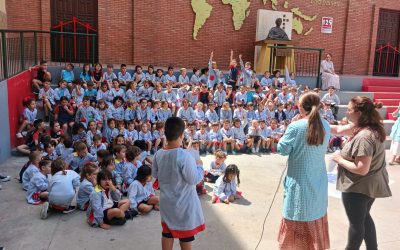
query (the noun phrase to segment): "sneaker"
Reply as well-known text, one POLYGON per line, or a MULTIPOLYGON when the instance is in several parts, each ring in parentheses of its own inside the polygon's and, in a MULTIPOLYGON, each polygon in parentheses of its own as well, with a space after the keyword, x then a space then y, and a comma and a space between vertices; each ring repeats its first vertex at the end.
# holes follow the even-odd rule
POLYGON ((255 148, 252 148, 251 151, 251 153, 255 153, 256 152, 255 148))
POLYGON ((20 139, 24 137, 23 136, 21 133, 17 133, 16 136, 19 140, 20 139))
POLYGON ((257 153, 259 153, 259 148, 256 148, 255 151, 257 153))
POLYGON ((7 182, 11 180, 11 177, 9 176, 4 176, 0 175, 0 180, 3 182, 7 182))
POLYGON ((71 213, 76 210, 76 207, 74 206, 69 206, 69 207, 62 212, 62 213, 67 214, 71 213))
POLYGON ((236 155, 238 153, 234 150, 232 150, 232 155, 236 155))
POLYGON ((147 151, 147 156, 150 156, 151 154, 151 152, 149 151, 147 151))
POLYGON ((48 215, 49 203, 50 202, 44 202, 42 206, 40 214, 40 218, 44 220, 45 219, 46 219, 48 215))

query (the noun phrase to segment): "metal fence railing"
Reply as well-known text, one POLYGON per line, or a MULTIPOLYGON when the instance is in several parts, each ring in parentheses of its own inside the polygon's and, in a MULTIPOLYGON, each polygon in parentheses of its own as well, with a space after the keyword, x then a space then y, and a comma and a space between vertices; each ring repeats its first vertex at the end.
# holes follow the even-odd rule
POLYGON ((89 63, 94 64, 98 59, 97 34, 50 31, 26 30, 0 30, 0 80, 6 79, 19 73, 27 69, 32 66, 39 64, 43 59, 52 65, 62 65, 70 62, 79 63, 89 63))
POLYGON ((312 77, 316 79, 316 86, 319 87, 320 85, 320 63, 322 58, 322 54, 325 49, 315 48, 308 48, 292 46, 285 46, 279 45, 275 46, 267 46, 270 50, 270 66, 269 71, 272 72, 278 69, 283 72, 287 66, 290 72, 295 72, 296 76, 305 77, 312 77))

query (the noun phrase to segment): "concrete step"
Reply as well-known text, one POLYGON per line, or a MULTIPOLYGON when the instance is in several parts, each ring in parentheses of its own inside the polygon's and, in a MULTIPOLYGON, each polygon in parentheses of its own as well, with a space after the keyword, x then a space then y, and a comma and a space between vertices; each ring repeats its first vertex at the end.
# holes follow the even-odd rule
POLYGON ((385 149, 390 149, 391 143, 392 140, 391 140, 390 136, 387 136, 385 142, 385 149))
MULTIPOLYGON (((374 98, 374 93, 372 92, 364 92, 346 91, 337 91, 336 93, 338 96, 342 105, 347 105, 348 103, 353 97, 358 96, 365 96, 373 100, 374 98)), ((321 99, 327 92, 328 91, 321 91, 320 94, 321 99)))
MULTIPOLYGON (((347 107, 347 103, 346 105, 339 105, 338 116, 338 118, 339 120, 346 116, 347 107)), ((380 114, 382 118, 383 119, 387 119, 387 115, 386 117, 387 112, 387 108, 385 106, 378 110, 378 111, 380 114)))

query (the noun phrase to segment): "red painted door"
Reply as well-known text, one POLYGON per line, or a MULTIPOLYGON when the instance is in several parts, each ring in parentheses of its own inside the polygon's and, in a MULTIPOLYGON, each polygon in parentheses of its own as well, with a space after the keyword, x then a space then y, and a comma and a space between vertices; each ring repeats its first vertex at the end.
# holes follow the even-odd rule
MULTIPOLYGON (((57 31, 83 33, 97 34, 98 20, 98 9, 97 0, 51 0, 51 30, 57 31)), ((97 37, 80 35, 68 35, 52 34, 52 61, 79 62, 96 62, 98 57, 98 41, 97 37)))
POLYGON ((376 45, 374 65, 374 70, 372 74, 382 76, 390 76, 397 77, 399 74, 400 52, 399 48, 400 46, 400 11, 381 9, 379 15, 377 38, 376 45))

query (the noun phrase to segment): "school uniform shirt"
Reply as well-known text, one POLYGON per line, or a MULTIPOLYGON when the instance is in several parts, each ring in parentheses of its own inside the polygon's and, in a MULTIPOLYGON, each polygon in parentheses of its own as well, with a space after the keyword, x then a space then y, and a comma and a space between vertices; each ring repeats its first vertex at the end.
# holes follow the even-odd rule
POLYGON ((247 112, 247 116, 248 124, 251 124, 252 120, 256 119, 256 115, 254 110, 248 110, 247 112))
POLYGON ((152 134, 152 136, 154 140, 159 139, 165 137, 164 133, 162 133, 158 130, 154 130, 152 134))
POLYGON ((32 110, 28 108, 25 108, 23 112, 23 116, 25 120, 27 120, 31 125, 35 121, 37 116, 37 112, 38 112, 36 108, 35 108, 32 110))
POLYGON ((189 100, 191 106, 194 107, 196 107, 194 106, 198 103, 199 99, 199 95, 197 94, 195 94, 191 91, 190 90, 187 94, 186 98, 189 100))
POLYGON ((40 89, 38 97, 39 100, 43 100, 44 95, 46 98, 47 96, 47 100, 53 105, 55 105, 55 95, 56 95, 55 91, 51 88, 50 87, 47 91, 43 88, 41 89, 40 89))
POLYGON ((193 139, 194 141, 194 138, 196 131, 192 131, 188 129, 185 129, 184 132, 184 140, 186 141, 190 141, 188 140, 193 139))
POLYGON ((282 111, 283 112, 279 112, 279 110, 276 110, 275 113, 275 119, 279 120, 278 121, 278 122, 282 122, 282 121, 286 120, 286 116, 284 112, 282 111))
POLYGON ((200 77, 195 74, 194 73, 191 77, 190 82, 191 84, 196 86, 199 85, 200 81, 200 77))
POLYGON ((158 113, 159 115, 159 121, 165 122, 168 118, 172 116, 172 113, 170 109, 169 108, 167 109, 160 109, 158 113))
POLYGON ((269 127, 271 131, 271 136, 272 138, 276 138, 283 135, 284 132, 282 128, 278 127, 274 129, 273 129, 270 127, 269 127))
POLYGON ((155 77, 155 73, 149 74, 151 73, 146 72, 145 76, 145 80, 151 81, 153 83, 157 82, 155 80, 156 75, 155 77))
POLYGON ((26 199, 29 204, 36 204, 34 205, 40 204, 41 201, 39 196, 41 192, 43 192, 47 190, 48 186, 48 180, 47 176, 40 172, 36 172, 31 179, 28 186, 26 194, 26 199))
POLYGON ((272 80, 269 78, 264 77, 262 78, 260 83, 262 87, 268 86, 272 85, 272 80))
POLYGON ((151 87, 146 88, 143 86, 139 88, 138 93, 140 97, 141 98, 145 98, 146 100, 150 100, 152 98, 152 94, 154 89, 151 87))
POLYGON ((113 79, 116 79, 117 77, 115 73, 113 72, 112 71, 110 75, 108 72, 105 72, 103 75, 103 77, 104 81, 108 81, 106 82, 111 83, 113 79))
POLYGON ((223 139, 228 139, 233 137, 233 133, 230 127, 227 131, 225 128, 221 128, 221 132, 223 139))
POLYGON ((132 79, 130 73, 126 72, 125 73, 124 75, 122 72, 118 72, 118 79, 125 82, 127 81, 131 81, 132 79))
POLYGON ((75 195, 75 189, 79 187, 80 183, 80 176, 74 171, 70 170, 66 170, 64 175, 62 170, 54 174, 50 180, 48 189, 49 193, 49 203, 52 204, 65 207, 69 207, 75 195))
POLYGON ((189 78, 186 74, 186 76, 180 75, 178 78, 178 82, 181 83, 189 83, 189 78))
POLYGON ((320 113, 321 117, 330 123, 334 121, 335 119, 334 117, 331 109, 320 109, 320 113))
POLYGON ((156 110, 152 108, 151 110, 150 108, 150 119, 149 119, 152 124, 155 124, 159 119, 159 111, 157 108, 156 110))
POLYGON ((282 91, 280 94, 279 92, 278 98, 278 102, 281 103, 285 104, 289 102, 290 95, 289 94, 289 93, 284 94, 282 91))
POLYGON ((123 176, 125 171, 127 161, 126 163, 126 161, 122 161, 117 159, 115 159, 115 167, 114 172, 115 170, 116 174, 120 175, 121 177, 123 176))
POLYGON ((293 109, 289 111, 285 109, 284 111, 286 118, 286 119, 290 120, 294 119, 293 118, 297 113, 297 111, 293 109))
POLYGON ((135 90, 134 92, 132 89, 128 89, 126 92, 126 100, 132 100, 138 102, 140 99, 138 91, 135 90))
POLYGON ((199 129, 195 134, 193 139, 195 140, 207 142, 210 141, 209 134, 206 130, 203 134, 199 129))
POLYGON ((261 129, 261 135, 260 133, 261 138, 265 140, 266 139, 272 136, 272 132, 271 128, 267 127, 262 128, 264 129, 259 128, 261 129))
POLYGON ((98 135, 102 136, 101 132, 99 131, 101 130, 98 130, 94 133, 90 130, 89 129, 86 133, 86 142, 88 146, 91 146, 93 143, 93 139, 94 135, 98 135))
POLYGON ((251 69, 246 69, 242 60, 240 60, 241 74, 240 78, 242 83, 242 85, 248 86, 251 85, 252 80, 252 76, 253 72, 251 69))
POLYGON ((226 120, 232 121, 232 111, 231 109, 225 110, 227 109, 221 109, 220 112, 220 121, 221 123, 226 120))
POLYGON ((125 93, 124 89, 120 88, 117 90, 114 88, 112 88, 109 92, 109 99, 111 103, 113 99, 117 96, 123 97, 122 98, 124 101, 125 99, 125 93))
POLYGON ((96 157, 95 157, 89 153, 85 154, 87 155, 83 157, 77 156, 79 155, 75 152, 71 154, 71 157, 70 157, 68 162, 66 162, 71 168, 71 169, 75 171, 80 172, 81 168, 83 167, 85 163, 90 162, 94 162, 96 161, 96 157))
POLYGON ((76 200, 77 204, 77 207, 81 210, 86 210, 89 203, 91 193, 94 191, 94 187, 92 183, 85 178, 80 184, 79 189, 76 200))
POLYGON ((164 77, 165 82, 168 82, 169 81, 174 83, 178 81, 177 80, 175 76, 175 75, 170 76, 169 74, 166 74, 164 77))
POLYGON ((88 96, 90 100, 91 101, 95 101, 97 97, 97 89, 91 89, 93 90, 86 89, 84 93, 84 96, 88 96))
POLYGON ((194 122, 195 118, 195 114, 192 107, 189 107, 185 109, 184 107, 180 107, 177 113, 177 117, 181 118, 188 121, 188 123, 190 123, 194 122))
POLYGON ((124 120, 125 112, 124 108, 121 106, 117 107, 113 105, 111 105, 107 110, 107 119, 113 118, 117 120, 124 120))
POLYGON ((260 93, 255 92, 253 95, 253 99, 262 100, 266 98, 265 94, 262 92, 258 92, 260 93))
POLYGON ((54 91, 54 99, 57 101, 59 101, 61 97, 65 97, 64 96, 68 98, 69 100, 71 97, 69 90, 66 88, 56 88, 54 91))
POLYGON ((82 106, 78 109, 78 110, 75 116, 75 120, 76 122, 80 122, 84 124, 87 128, 88 123, 97 119, 98 119, 98 115, 95 109, 91 106, 86 107, 82 106))
POLYGON ((65 70, 65 69, 61 71, 61 79, 66 81, 67 83, 71 83, 74 79, 74 72, 71 70, 65 70))
POLYGON ((72 140, 74 143, 78 141, 86 141, 86 138, 87 136, 85 131, 82 131, 82 132, 75 134, 72 135, 72 140))
POLYGON ((100 88, 97 93, 96 99, 97 101, 102 100, 104 100, 107 104, 110 103, 110 98, 109 100, 110 95, 109 94, 109 90, 106 90, 104 93, 100 88))
POLYGON ((221 134, 220 130, 219 130, 215 132, 212 129, 209 133, 209 137, 210 141, 217 142, 221 142, 223 138, 222 134, 221 134))
POLYGON ((208 171, 208 173, 212 174, 214 176, 219 176, 224 173, 226 168, 226 164, 224 163, 223 163, 219 165, 217 165, 215 161, 212 161, 210 165, 210 167, 208 171))
POLYGON ((195 111, 194 109, 195 119, 197 121, 205 121, 205 114, 203 110, 200 110, 200 111, 196 109, 195 111))
POLYGON ((97 114, 97 120, 105 125, 105 123, 107 119, 107 109, 101 110, 97 108, 95 110, 97 114))
POLYGON ((163 98, 164 94, 162 90, 158 91, 157 90, 153 90, 152 92, 151 99, 154 100, 162 100, 163 98))
POLYGON ((107 146, 103 143, 102 143, 98 146, 92 145, 91 144, 90 149, 89 151, 91 155, 97 158, 97 152, 101 150, 106 150, 107 148, 107 146))
POLYGON ((72 152, 73 154, 74 150, 73 148, 66 148, 64 144, 60 143, 56 146, 55 150, 60 158, 66 162, 68 162, 70 158, 71 156, 72 158, 72 152))
POLYGON ((223 181, 224 175, 221 175, 217 180, 215 183, 213 191, 216 196, 222 201, 224 201, 230 197, 228 196, 236 195, 237 189, 237 187, 236 178, 230 182, 225 182, 223 181))
POLYGON ((242 93, 243 92, 237 92, 235 95, 235 102, 242 102, 243 104, 247 103, 247 94, 246 92, 242 93))
POLYGON ((122 129, 118 129, 118 135, 122 135, 126 140, 128 137, 128 130, 124 128, 122 129))
POLYGON ((266 118, 268 125, 273 117, 274 119, 275 117, 275 112, 273 109, 272 111, 268 109, 266 109, 266 113, 267 119, 266 118))
POLYGON ((209 73, 209 77, 208 86, 209 88, 213 88, 215 84, 219 83, 218 78, 220 74, 220 73, 218 69, 213 69, 212 66, 212 62, 210 59, 208 65, 209 73))
POLYGON ((261 110, 263 111, 257 110, 255 111, 255 115, 254 119, 256 119, 258 121, 262 120, 265 121, 267 120, 267 114, 266 110, 261 110))
POLYGON ((145 133, 142 131, 140 131, 138 136, 138 140, 151 141, 152 141, 152 135, 150 131, 148 131, 145 133))
POLYGON ((134 81, 138 78, 140 79, 139 82, 136 83, 139 85, 143 84, 143 83, 146 78, 145 72, 144 74, 143 71, 140 75, 136 73, 135 72, 132 76, 132 79, 130 80, 134 81))
POLYGON ((340 105, 340 101, 339 97, 335 94, 331 95, 328 93, 326 93, 321 100, 321 102, 327 102, 332 104, 333 102, 336 105, 340 105))
POLYGON ((219 117, 216 111, 211 111, 210 109, 205 113, 206 121, 207 121, 211 123, 214 123, 219 122, 219 117))
POLYGON ((78 106, 82 103, 85 91, 81 86, 79 89, 79 95, 77 90, 75 87, 72 91, 71 95, 73 100, 75 100, 76 105, 78 106))
POLYGON ((214 92, 214 103, 219 107, 221 107, 225 101, 226 99, 226 92, 224 90, 220 91, 218 90, 214 92))
POLYGON ((251 126, 248 128, 248 135, 251 136, 261 136, 261 132, 260 128, 255 128, 251 126))
POLYGON ((244 132, 244 127, 242 126, 238 128, 237 127, 233 127, 231 128, 234 139, 238 142, 240 142, 240 144, 244 144, 245 139, 246 141, 246 136, 244 132))
POLYGON ((122 197, 121 193, 117 188, 115 191, 102 189, 99 185, 96 185, 93 192, 90 195, 89 201, 89 205, 88 209, 86 213, 87 217, 87 221, 90 226, 98 226, 103 223, 104 214, 104 210, 112 207, 114 203, 119 201, 122 197))
POLYGON ((132 141, 133 142, 137 140, 138 140, 138 133, 135 129, 131 131, 128 130, 128 139, 129 137, 132 141))
POLYGON ((152 196, 156 195, 155 194, 153 187, 151 182, 147 182, 143 185, 140 181, 136 180, 130 184, 130 185, 128 189, 128 197, 130 201, 130 208, 133 209, 138 210, 137 207, 141 202, 146 201, 152 196))
POLYGON ((162 77, 155 76, 155 82, 159 82, 164 83, 166 82, 164 75, 160 76, 162 77))
POLYGON ((143 109, 140 107, 138 108, 136 113, 137 115, 137 119, 141 122, 148 122, 150 119, 150 108, 146 106, 145 109, 143 109))
POLYGON ((137 175, 137 171, 141 166, 142 165, 140 161, 138 161, 133 163, 131 162, 127 162, 125 163, 122 176, 123 176, 123 183, 126 184, 126 188, 128 188, 135 179, 137 175))
POLYGON ((287 101, 294 103, 294 104, 298 102, 299 101, 299 97, 298 94, 295 94, 289 93, 289 100, 287 101))
POLYGON ((79 78, 87 82, 90 81, 91 81, 91 74, 90 72, 86 72, 84 75, 83 72, 80 72, 80 74, 79 78))
POLYGON ((112 129, 108 127, 107 126, 104 130, 104 137, 106 138, 107 142, 108 143, 112 142, 117 135, 118 137, 119 132, 117 128, 114 128, 112 129))
POLYGON ((239 110, 238 108, 234 110, 233 119, 239 118, 241 121, 242 126, 244 127, 246 126, 248 121, 247 116, 247 111, 243 109, 241 110, 239 110))
POLYGON ((170 232, 174 238, 181 238, 190 237, 205 229, 205 225, 203 213, 196 189, 196 185, 203 179, 204 175, 202 167, 197 165, 194 159, 190 153, 180 148, 166 150, 161 149, 155 153, 152 168, 154 178, 158 179, 160 190, 160 211, 162 227, 170 232))
POLYGON ((125 111, 124 114, 124 120, 127 121, 131 121, 136 119, 137 117, 137 111, 136 109, 132 109, 128 107, 125 111))
POLYGON ((31 180, 35 174, 40 172, 38 167, 32 164, 30 164, 23 174, 22 177, 22 182, 23 188, 24 190, 28 190, 29 186, 29 184, 31 180))
POLYGON ((50 153, 50 154, 46 152, 43 152, 42 157, 43 159, 47 159, 53 161, 57 159, 58 157, 57 153, 54 149, 53 152, 50 153))

